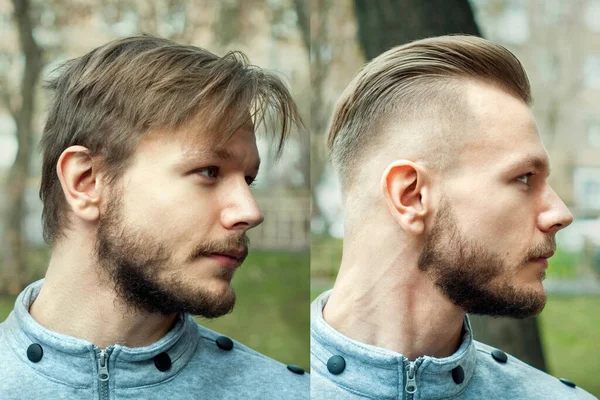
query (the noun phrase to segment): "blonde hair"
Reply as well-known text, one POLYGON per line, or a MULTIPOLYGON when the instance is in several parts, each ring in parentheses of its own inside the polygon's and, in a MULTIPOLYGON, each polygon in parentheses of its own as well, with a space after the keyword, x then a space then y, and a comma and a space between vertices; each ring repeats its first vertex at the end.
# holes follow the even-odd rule
POLYGON ((200 115, 202 119, 201 135, 220 135, 220 141, 225 142, 251 117, 255 127, 263 122, 272 128, 279 156, 294 124, 302 126, 296 105, 283 81, 276 76, 249 64, 247 57, 242 52, 230 52, 221 57, 199 47, 183 45, 164 39, 143 35, 112 41, 62 65, 59 76, 52 79, 46 85, 53 93, 48 115, 40 145, 43 158, 40 197, 43 203, 43 224, 45 240, 50 244, 63 233, 68 224, 67 205, 56 171, 57 160, 68 146, 79 145, 86 147, 93 156, 99 156, 110 183, 116 181, 128 167, 139 142, 156 129, 176 129, 192 121, 200 115))
MULTIPOLYGON (((347 189, 353 182, 353 177, 365 158, 377 153, 383 144, 385 133, 392 124, 397 125, 410 119, 449 118, 451 123, 444 129, 453 129, 452 124, 465 119, 456 117, 456 111, 461 111, 462 100, 459 92, 465 80, 481 82, 493 85, 521 99, 529 106, 532 101, 529 81, 521 63, 511 52, 502 46, 475 36, 456 35, 428 38, 390 49, 366 64, 350 83, 341 96, 335 108, 327 142, 333 164, 337 167, 343 188, 347 189)), ((450 157, 439 156, 443 168, 452 161, 450 157)), ((427 138, 415 138, 421 142, 427 138)))

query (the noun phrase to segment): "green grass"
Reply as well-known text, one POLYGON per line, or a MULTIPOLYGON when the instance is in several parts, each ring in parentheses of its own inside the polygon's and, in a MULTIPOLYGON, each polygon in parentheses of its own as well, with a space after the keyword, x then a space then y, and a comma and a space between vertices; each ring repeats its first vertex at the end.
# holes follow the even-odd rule
POLYGON ((600 381, 597 376, 600 369, 600 312, 600 297, 570 297, 550 296, 546 306, 540 317, 540 327, 547 365, 549 370, 554 376, 567 378, 594 395, 600 398, 600 381))
POLYGON ((342 255, 342 240, 327 236, 317 235, 311 235, 311 242, 310 263, 311 277, 314 278, 319 278, 330 279, 334 278, 337 274, 342 255))
POLYGON ((309 333, 310 320, 309 303, 309 253, 264 253, 256 252, 248 257, 243 266, 236 274, 233 285, 239 298, 233 314, 212 321, 199 320, 200 324, 229 336, 260 352, 285 363, 292 363, 309 370, 309 348, 310 344, 309 333))
MULTIPOLYGON (((234 278, 233 283, 238 300, 234 311, 227 316, 213 320, 198 319, 199 324, 229 336, 270 357, 285 363, 292 363, 309 370, 309 326, 310 322, 309 303, 309 253, 269 252, 254 251, 250 254, 234 278)), ((6 318, 14 306, 14 298, 0 298, 0 322, 6 318)))

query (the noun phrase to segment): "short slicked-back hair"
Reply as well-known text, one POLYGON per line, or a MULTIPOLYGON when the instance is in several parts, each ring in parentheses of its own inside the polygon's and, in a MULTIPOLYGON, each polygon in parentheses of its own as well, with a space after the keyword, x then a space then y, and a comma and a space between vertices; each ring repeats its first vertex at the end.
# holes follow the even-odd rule
MULTIPOLYGON (((353 184, 353 178, 365 157, 372 156, 383 143, 385 132, 389 130, 391 125, 397 125, 409 119, 432 117, 431 113, 422 113, 426 108, 438 107, 433 114, 436 119, 439 111, 447 109, 450 113, 455 112, 461 96, 460 87, 467 81, 481 82, 493 85, 521 99, 528 105, 532 103, 529 80, 522 65, 512 53, 502 46, 474 36, 453 35, 423 39, 390 49, 365 65, 346 88, 336 105, 328 137, 328 146, 333 164, 337 167, 343 188, 347 189, 353 184)), ((439 160, 452 161, 441 156, 439 160)), ((427 138, 416 138, 417 142, 427 138)))
POLYGON ((63 232, 68 222, 67 205, 57 174, 57 162, 63 151, 70 146, 79 145, 86 147, 99 162, 109 183, 122 176, 130 162, 139 142, 155 130, 166 131, 197 122, 200 134, 211 134, 220 142, 224 143, 251 118, 255 128, 264 122, 274 129, 279 156, 293 124, 302 125, 295 103, 285 85, 279 78, 251 65, 243 52, 231 52, 219 57, 206 50, 193 46, 181 45, 168 40, 144 35, 112 41, 62 65, 59 76, 47 82, 47 87, 54 92, 40 145, 43 158, 40 197, 43 203, 43 218, 44 238, 49 245, 63 232))

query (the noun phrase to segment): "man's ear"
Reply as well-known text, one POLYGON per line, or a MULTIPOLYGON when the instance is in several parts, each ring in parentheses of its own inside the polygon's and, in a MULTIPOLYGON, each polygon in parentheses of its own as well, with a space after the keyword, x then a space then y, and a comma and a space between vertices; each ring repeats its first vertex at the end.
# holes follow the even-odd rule
POLYGON ((427 183, 427 175, 424 169, 419 165, 413 162, 406 160, 397 160, 390 164, 383 173, 381 181, 381 189, 392 217, 401 226, 404 231, 414 235, 419 235, 423 233, 425 228, 425 217, 428 211, 429 193, 427 183))
POLYGON ((92 222, 97 220, 99 216, 100 193, 101 193, 100 187, 101 183, 99 179, 97 167, 93 160, 89 150, 82 146, 71 146, 63 151, 57 163, 57 174, 67 201, 74 214, 85 221, 92 222))

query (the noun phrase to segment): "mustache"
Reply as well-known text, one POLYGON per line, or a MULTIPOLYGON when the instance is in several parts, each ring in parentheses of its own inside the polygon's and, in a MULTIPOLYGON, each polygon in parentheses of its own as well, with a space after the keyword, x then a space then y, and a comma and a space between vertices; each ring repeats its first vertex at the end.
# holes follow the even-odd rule
POLYGON ((548 237, 545 241, 533 247, 527 252, 526 257, 526 262, 530 260, 545 256, 545 255, 556 250, 556 240, 554 236, 548 237))
POLYGON ((197 245, 191 255, 188 261, 192 261, 197 258, 216 253, 220 253, 224 254, 231 253, 240 253, 239 259, 241 264, 247 256, 250 243, 249 238, 245 235, 233 235, 220 240, 205 241, 197 245))

